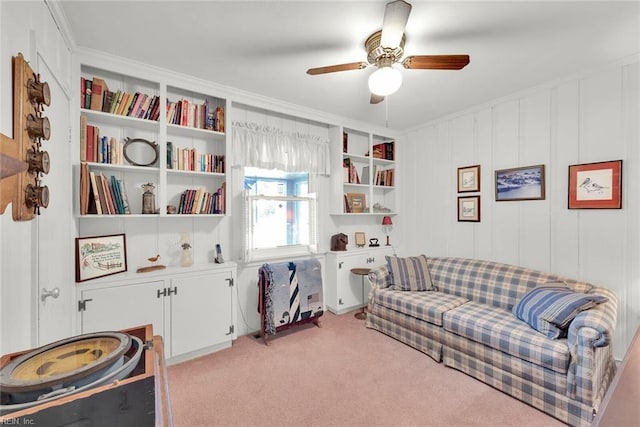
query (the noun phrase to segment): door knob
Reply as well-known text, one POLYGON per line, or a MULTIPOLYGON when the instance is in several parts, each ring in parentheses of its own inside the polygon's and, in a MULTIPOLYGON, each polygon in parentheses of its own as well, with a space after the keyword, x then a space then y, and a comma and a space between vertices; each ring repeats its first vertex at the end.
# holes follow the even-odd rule
POLYGON ((45 288, 42 289, 41 294, 41 301, 45 301, 47 297, 49 297, 58 298, 60 294, 60 290, 57 287, 49 291, 45 288))

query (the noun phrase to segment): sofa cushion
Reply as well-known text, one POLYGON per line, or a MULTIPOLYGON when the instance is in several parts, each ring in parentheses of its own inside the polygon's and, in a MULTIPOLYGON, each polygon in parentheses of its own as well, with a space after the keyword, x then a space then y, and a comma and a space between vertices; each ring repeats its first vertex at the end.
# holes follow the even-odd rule
POLYGON ((550 339, 541 334, 534 331, 525 323, 515 318, 510 311, 470 301, 462 305, 445 312, 443 316, 443 327, 448 331, 522 359, 557 372, 566 373, 569 365, 570 355, 566 339, 550 339))
POLYGON ((426 291, 435 290, 430 277, 427 265, 427 258, 424 254, 416 257, 409 257, 403 258, 392 256, 385 256, 388 268, 390 274, 391 282, 397 290, 410 291, 426 291))
POLYGON ((449 310, 467 302, 467 299, 435 291, 433 292, 410 292, 394 290, 393 288, 385 288, 381 289, 376 289, 373 297, 375 303, 388 308, 430 323, 441 327, 443 323, 443 313, 449 310))
POLYGON ((520 297, 535 287, 551 281, 563 281, 576 292, 589 292, 594 286, 585 282, 579 282, 573 279, 518 266, 483 260, 445 257, 429 257, 428 262, 428 269, 434 286, 440 291, 464 297, 470 300, 510 310, 520 297))
POLYGON ((606 297, 600 295, 577 293, 568 288, 558 284, 554 286, 543 286, 534 288, 522 297, 514 306, 512 312, 518 319, 522 320, 538 331, 550 338, 557 338, 566 336, 566 329, 573 318, 580 312, 596 305, 607 301, 606 297))

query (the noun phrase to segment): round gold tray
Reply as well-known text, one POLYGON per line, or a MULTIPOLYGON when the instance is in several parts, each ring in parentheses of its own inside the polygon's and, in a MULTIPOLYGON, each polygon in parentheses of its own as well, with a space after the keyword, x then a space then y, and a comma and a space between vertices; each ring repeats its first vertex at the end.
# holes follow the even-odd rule
POLYGON ((110 369, 115 365, 122 364, 125 353, 131 348, 131 336, 118 332, 101 332, 73 337, 55 342, 36 349, 15 359, 0 370, 0 388, 3 392, 12 393, 19 393, 81 384, 91 380, 97 375, 110 369))

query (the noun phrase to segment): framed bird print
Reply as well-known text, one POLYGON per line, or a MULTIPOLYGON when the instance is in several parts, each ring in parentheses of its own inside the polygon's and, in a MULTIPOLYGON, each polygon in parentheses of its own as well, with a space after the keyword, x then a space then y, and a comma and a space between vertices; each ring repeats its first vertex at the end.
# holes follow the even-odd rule
POLYGON ((572 165, 569 166, 569 176, 568 209, 622 209, 622 160, 602 162, 572 165))

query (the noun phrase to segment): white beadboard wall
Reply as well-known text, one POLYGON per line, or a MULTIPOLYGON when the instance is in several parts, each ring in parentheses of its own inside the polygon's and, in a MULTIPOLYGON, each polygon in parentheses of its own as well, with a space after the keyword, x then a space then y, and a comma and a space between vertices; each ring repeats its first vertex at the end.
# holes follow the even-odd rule
POLYGON ((616 358, 622 358, 640 321, 640 195, 640 131, 640 63, 637 55, 587 74, 551 83, 442 118, 410 131, 404 136, 400 173, 402 192, 399 223, 401 253, 468 257, 493 260, 552 272, 588 281, 614 290, 619 298, 618 319, 614 350, 616 358), (623 159, 623 208, 619 210, 568 210, 567 205, 568 165, 623 159), (494 202, 494 170, 544 163, 546 176, 546 199, 538 201, 494 202), (457 223, 457 167, 481 164, 481 223, 457 223))

